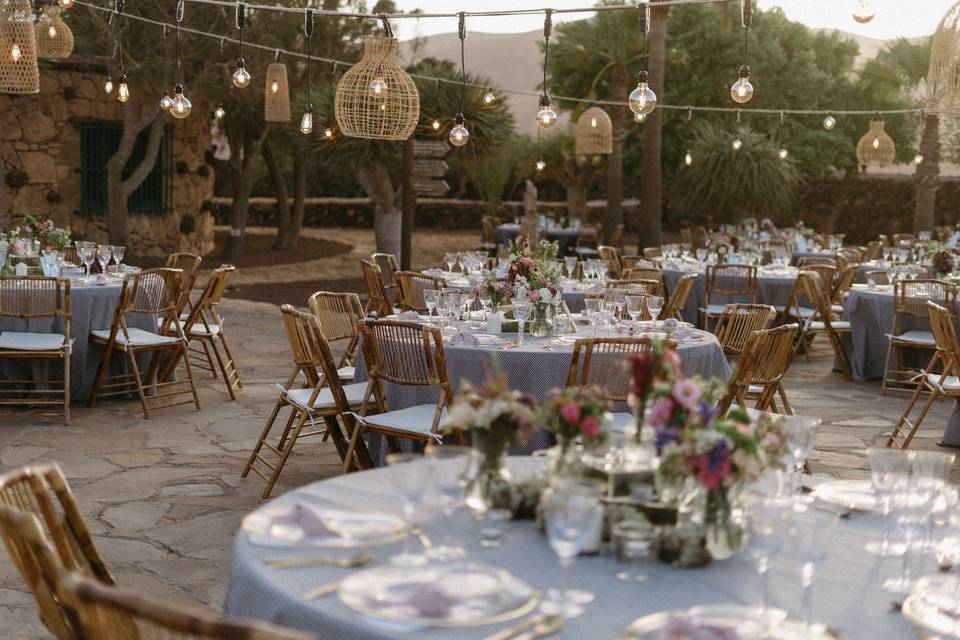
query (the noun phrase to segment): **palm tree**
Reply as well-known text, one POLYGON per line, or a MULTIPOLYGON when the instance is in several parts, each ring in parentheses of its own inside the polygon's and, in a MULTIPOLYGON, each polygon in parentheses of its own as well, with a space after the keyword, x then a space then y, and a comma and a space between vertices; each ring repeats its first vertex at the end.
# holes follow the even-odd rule
MULTIPOLYGON (((647 118, 644 131, 644 152, 642 164, 641 222, 638 245, 641 249, 646 246, 659 246, 661 242, 662 220, 662 160, 661 156, 662 126, 662 110, 656 108, 647 118)), ((656 7, 654 4, 651 8, 650 32, 648 36, 650 87, 661 99, 665 91, 666 44, 667 23, 670 7, 656 7)))

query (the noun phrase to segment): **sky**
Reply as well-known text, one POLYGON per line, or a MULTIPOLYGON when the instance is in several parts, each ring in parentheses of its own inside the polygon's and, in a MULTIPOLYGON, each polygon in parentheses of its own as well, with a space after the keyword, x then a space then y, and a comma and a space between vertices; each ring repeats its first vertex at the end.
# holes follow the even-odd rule
MULTIPOLYGON (((802 22, 812 27, 835 28, 858 35, 881 39, 930 35, 934 31, 942 16, 956 0, 868 0, 875 10, 875 18, 865 25, 853 21, 852 14, 857 0, 755 0, 760 8, 781 7, 788 18, 802 22)), ((395 0, 401 10, 419 9, 426 13, 435 12, 449 13, 464 10, 536 9, 548 6, 555 8, 589 7, 594 0, 543 0, 539 2, 523 0, 395 0)), ((543 28, 543 16, 511 16, 492 18, 468 18, 468 31, 503 33, 528 31, 543 28)), ((457 22, 454 17, 416 20, 397 20, 394 25, 395 30, 402 39, 457 31, 457 22)), ((555 22, 590 17, 588 13, 555 16, 555 22)))

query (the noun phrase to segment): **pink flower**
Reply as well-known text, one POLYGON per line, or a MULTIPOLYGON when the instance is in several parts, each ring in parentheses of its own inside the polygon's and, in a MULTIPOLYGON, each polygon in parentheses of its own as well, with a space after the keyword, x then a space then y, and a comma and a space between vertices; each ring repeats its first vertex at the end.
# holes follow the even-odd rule
POLYGON ((655 429, 659 429, 665 426, 669 420, 674 410, 674 402, 670 398, 662 397, 654 401, 651 406, 647 416, 647 422, 655 429))
POLYGON ((595 416, 591 415, 584 418, 580 424, 580 428, 583 434, 588 437, 594 437, 600 434, 601 427, 600 421, 595 416))
POLYGON ((559 413, 563 420, 570 424, 576 424, 580 421, 581 415, 580 405, 574 401, 568 401, 560 406, 559 413))
POLYGON ((691 379, 687 378, 682 378, 675 383, 672 392, 672 396, 677 403, 687 408, 692 409, 696 407, 701 395, 700 387, 691 379))
POLYGON ((663 363, 668 366, 674 369, 677 375, 680 375, 681 369, 681 361, 679 356, 674 349, 664 349, 662 356, 663 363))
POLYGON ((529 294, 529 300, 534 303, 539 301, 540 299, 540 295, 538 291, 536 290, 531 290, 529 294))
POLYGON ((720 462, 715 464, 711 470, 709 462, 709 454, 704 454, 698 461, 699 471, 697 475, 698 480, 706 489, 716 489, 720 487, 724 478, 727 476, 731 469, 731 464, 729 460, 725 458, 720 462))

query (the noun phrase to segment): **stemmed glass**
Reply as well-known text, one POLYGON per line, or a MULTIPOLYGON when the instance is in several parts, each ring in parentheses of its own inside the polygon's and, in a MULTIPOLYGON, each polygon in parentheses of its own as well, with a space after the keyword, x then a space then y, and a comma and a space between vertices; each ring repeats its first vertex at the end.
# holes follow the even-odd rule
POLYGON ((609 265, 607 261, 603 260, 596 260, 596 275, 599 280, 604 281, 609 270, 609 265))
POLYGON ((112 248, 112 255, 115 262, 117 266, 119 271, 125 251, 125 246, 113 245, 112 248))
POLYGON ((453 272, 454 266, 457 261, 457 253, 446 253, 444 260, 448 267, 448 272, 453 272))
POLYGON ((446 524, 440 543, 426 550, 425 554, 432 560, 444 561, 464 557, 467 553, 463 547, 451 544, 450 534, 454 527, 455 516, 460 508, 464 506, 465 473, 471 451, 469 447, 446 444, 442 445, 431 443, 426 448, 424 457, 430 470, 431 485, 428 497, 442 514, 446 524))
MULTIPOLYGON (((813 588, 817 571, 827 559, 828 546, 825 542, 833 539, 833 531, 839 518, 835 515, 809 509, 801 513, 790 513, 787 539, 792 546, 792 554, 800 568, 800 574, 803 591, 801 607, 803 620, 809 637, 819 637, 814 634, 813 617, 813 588)), ((794 500, 801 503, 808 501, 808 497, 795 496, 794 500)))
POLYGON ((784 462, 789 465, 793 474, 793 487, 795 493, 799 491, 801 476, 804 464, 814 447, 816 435, 823 419, 807 416, 785 416, 784 436, 787 442, 787 450, 784 456, 784 462))
POLYGON ((758 492, 748 493, 749 553, 756 563, 757 571, 761 578, 762 598, 762 607, 765 613, 769 608, 769 581, 770 559, 779 555, 783 549, 787 534, 786 530, 791 508, 791 503, 788 497, 776 493, 776 484, 771 482, 760 488, 758 492))
POLYGON ((871 481, 873 490, 879 499, 884 520, 884 531, 882 541, 873 541, 866 544, 864 549, 871 554, 885 557, 900 555, 903 551, 901 544, 892 544, 890 540, 893 502, 893 496, 898 489, 907 482, 910 470, 910 459, 908 453, 902 450, 883 447, 867 449, 867 453, 871 472, 871 481))
POLYGON ((662 308, 663 302, 663 298, 658 296, 647 296, 646 301, 647 308, 652 320, 654 330, 656 327, 656 322, 662 308))
MULTIPOLYGON (((905 597, 913 588, 912 568, 913 556, 912 552, 918 536, 922 535, 930 518, 934 495, 933 487, 929 483, 919 482, 914 477, 908 477, 905 482, 899 484, 893 495, 893 507, 897 523, 904 535, 904 552, 902 557, 901 576, 884 580, 883 589, 899 597, 905 597)), ((911 467, 914 466, 911 452, 911 467)))
POLYGON ((462 318, 466 320, 468 328, 472 327, 472 322, 470 314, 470 308, 472 305, 473 300, 475 296, 469 292, 461 292, 458 299, 459 303, 459 310, 462 318))
POLYGON ((85 266, 87 276, 91 274, 92 265, 94 261, 94 255, 95 251, 94 247, 86 245, 78 246, 78 255, 85 266))
POLYGON ((626 304, 626 290, 622 289, 612 289, 610 292, 610 299, 614 302, 616 309, 614 324, 618 325, 626 304))
POLYGON ((597 323, 601 320, 600 316, 601 312, 601 306, 602 300, 595 298, 588 298, 584 300, 585 305, 584 312, 590 322, 593 329, 593 337, 597 337, 597 323))
POLYGON ((105 274, 111 258, 112 253, 112 249, 110 245, 97 245, 97 258, 101 266, 101 271, 105 274))
POLYGON ((596 277, 596 261, 593 259, 587 259, 583 266, 583 272, 586 279, 590 280, 596 277))
POLYGON ((529 300, 524 300, 514 299, 513 306, 514 316, 518 323, 518 333, 517 344, 518 346, 523 344, 524 329, 525 322, 529 319, 531 308, 531 304, 529 300))
POLYGON ((604 300, 601 304, 601 309, 600 316, 604 325, 608 338, 611 332, 616 316, 617 306, 616 302, 604 300))
POLYGON ((434 309, 436 309, 438 302, 439 291, 434 289, 425 289, 423 292, 424 300, 424 304, 428 311, 428 319, 431 324, 433 323, 432 318, 434 309))
POLYGON ((487 322, 489 313, 489 308, 492 302, 491 294, 485 289, 487 288, 481 286, 478 290, 477 296, 483 312, 483 320, 484 324, 487 322))
MULTIPOLYGON (((915 483, 932 491, 931 510, 938 506, 945 507, 943 500, 947 500, 946 491, 949 474, 955 459, 955 455, 951 453, 932 451, 917 451, 912 453, 912 478, 915 483)), ((924 540, 920 548, 925 552, 936 552, 936 546, 933 542, 933 516, 927 518, 924 534, 924 540)))
POLYGON ((627 311, 634 326, 638 324, 643 314, 643 304, 645 296, 639 295, 626 295, 626 301, 627 311))
POLYGON ((403 552, 391 558, 391 563, 399 566, 412 567, 421 566, 427 562, 427 556, 422 553, 414 553, 410 547, 410 536, 420 528, 419 518, 421 514, 418 508, 424 494, 430 483, 420 470, 426 466, 419 467, 414 463, 423 461, 423 456, 411 453, 395 453, 386 455, 386 461, 390 470, 394 488, 399 492, 402 503, 403 515, 411 531, 405 538, 403 552))
POLYGON ((576 266, 578 258, 575 256, 568 256, 564 258, 564 262, 566 267, 567 275, 568 279, 574 279, 576 270, 576 266))

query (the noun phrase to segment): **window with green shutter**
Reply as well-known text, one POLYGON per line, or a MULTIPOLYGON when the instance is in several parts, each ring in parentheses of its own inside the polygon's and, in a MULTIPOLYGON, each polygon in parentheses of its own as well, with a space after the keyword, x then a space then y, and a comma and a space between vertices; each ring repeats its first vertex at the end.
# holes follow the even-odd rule
MULTIPOLYGON (((101 121, 88 121, 79 124, 81 161, 81 215, 102 216, 107 213, 107 162, 120 144, 123 128, 121 123, 101 121)), ((172 152, 173 125, 166 125, 155 164, 149 175, 128 200, 129 213, 142 214, 157 214, 170 212, 172 208, 173 157, 172 152)), ((149 136, 149 128, 141 132, 123 174, 124 178, 128 177, 139 164, 145 155, 149 136)))

